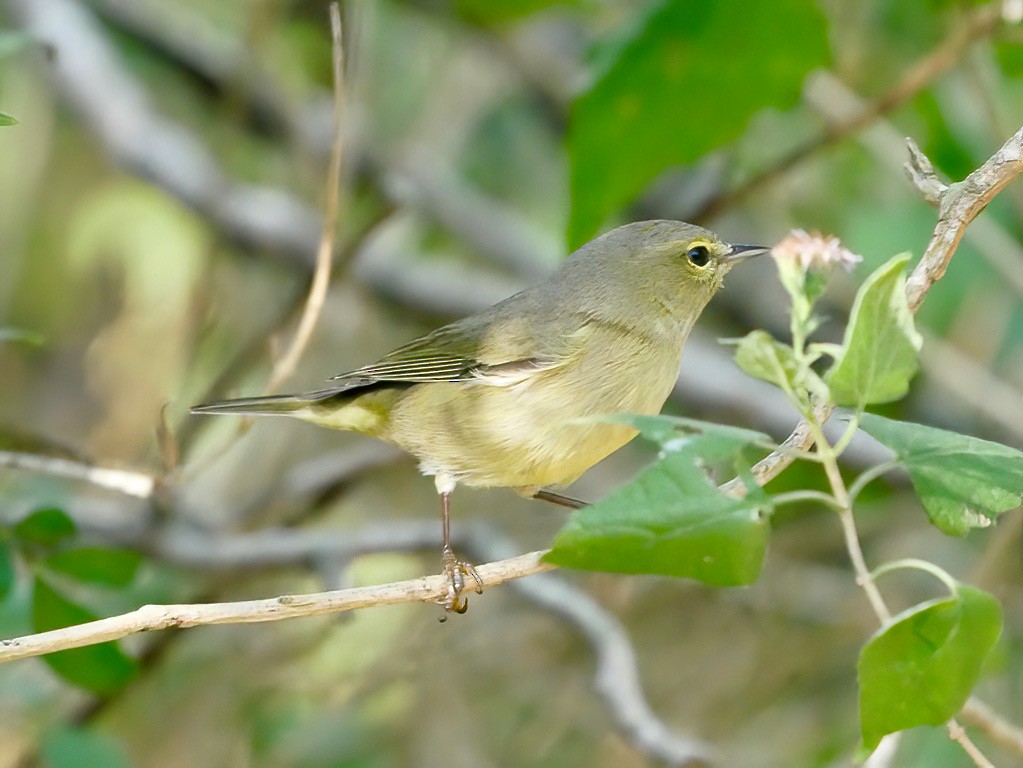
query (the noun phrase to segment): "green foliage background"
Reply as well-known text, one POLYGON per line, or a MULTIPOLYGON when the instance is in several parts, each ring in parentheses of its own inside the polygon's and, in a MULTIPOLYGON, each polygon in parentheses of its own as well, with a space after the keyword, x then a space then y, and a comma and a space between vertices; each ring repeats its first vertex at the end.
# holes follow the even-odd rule
MULTIPOLYGON (((339 266, 318 332, 291 385, 310 388, 446 320, 500 298, 553 266, 568 248, 626 219, 714 214, 702 221, 732 241, 773 243, 793 226, 834 232, 866 260, 854 276, 838 275, 824 301, 832 317, 820 334, 837 342, 857 283, 900 251, 919 258, 936 216, 903 178, 901 137, 911 134, 947 177, 961 179, 1015 131, 1023 106, 1022 28, 1006 23, 955 54, 924 88, 859 131, 819 144, 851 98, 883 99, 911 69, 956 35, 977 3, 864 1, 491 3, 480 0, 364 0, 345 3, 350 108, 339 266), (815 148, 740 198, 730 193, 806 146, 815 148)), ((180 543, 281 527, 335 537, 385 520, 434 521, 437 500, 412 463, 357 437, 269 420, 234 441, 235 423, 187 418, 188 406, 212 395, 256 392, 266 380, 277 340, 289 337, 308 282, 311 249, 254 242, 218 225, 214 206, 195 210, 140 168, 122 163, 49 76, 53 56, 20 26, 29 0, 0 2, 0 136, 0 448, 163 471, 156 431, 162 407, 179 444, 184 477, 155 505, 42 474, 0 468, 0 638, 158 602, 242 599, 410 577, 437 568, 435 549, 247 568, 228 566, 225 551, 203 557, 180 543), (294 488, 355 461, 366 467, 299 493, 294 488)), ((507 587, 473 599, 469 614, 440 625, 430 607, 385 608, 350 617, 162 633, 69 655, 0 666, 0 766, 566 766, 640 766, 654 764, 623 737, 594 690, 591 650, 572 628, 507 587)), ((858 741, 856 658, 875 623, 853 580, 832 513, 807 504, 776 511, 762 577, 748 588, 712 588, 681 579, 565 573, 623 623, 633 642, 649 704, 670 728, 715 742, 727 766, 840 765, 858 741)), ((156 112, 203 143, 224 179, 281 191, 317 210, 322 199, 330 78, 327 6, 317 0, 150 0, 129 4, 90 0, 79 5, 156 112)), ((1007 188, 977 223, 917 317, 924 340, 920 371, 907 398, 882 413, 1023 447, 1023 191, 1007 188)), ((978 690, 1005 718, 1023 723, 1023 623, 1019 512, 1003 513, 997 526, 952 539, 931 526, 913 491, 914 468, 864 493, 858 517, 869 561, 923 556, 1002 601, 1005 628, 978 690)), ((762 327, 785 339, 787 300, 767 259, 738 270, 701 320, 670 411, 783 436, 796 417, 771 389, 743 375, 714 340, 762 327)), ((457 493, 455 528, 486 521, 522 551, 548 546, 565 515, 506 493, 457 493)), ((652 461, 651 447, 638 442, 590 472, 571 492, 602 498, 652 461)), ((936 728, 909 731, 896 761, 899 766, 962 766, 967 758, 936 728)), ((883 586, 897 609, 945 596, 927 576, 891 575, 883 586)), ((116 82, 99 82, 92 93, 113 120, 121 116, 116 82)), ((819 482, 798 465, 770 485, 775 493, 819 482)), ((879 449, 865 440, 848 455, 851 471, 879 449)), ((280 202, 257 225, 297 214, 280 202)), ((186 177, 184 187, 207 183, 208 166, 186 177)), ((979 738, 998 765, 1014 760, 979 738)), ((315 243, 316 217, 299 227, 315 243)))

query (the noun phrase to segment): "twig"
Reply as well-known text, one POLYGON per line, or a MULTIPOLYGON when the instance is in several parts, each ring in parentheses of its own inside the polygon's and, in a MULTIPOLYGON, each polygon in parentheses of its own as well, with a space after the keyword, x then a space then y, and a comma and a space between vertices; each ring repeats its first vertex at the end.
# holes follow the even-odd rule
POLYGON ((964 728, 953 718, 947 723, 947 727, 949 738, 959 744, 975 764, 979 768, 995 768, 994 764, 986 757, 972 741, 967 734, 964 728))
MULTIPOLYGON (((942 277, 967 227, 995 196, 1023 170, 1023 126, 1005 144, 980 167, 961 182, 947 186, 942 193, 939 209, 939 219, 927 249, 907 280, 906 295, 911 311, 915 313, 932 285, 942 277)), ((758 482, 766 482, 775 477, 795 460, 794 455, 777 450, 755 465, 753 471, 758 482)), ((809 423, 801 419, 789 437, 782 445, 789 448, 809 449, 814 443, 809 423)), ((929 165, 916 164, 924 155, 911 140, 906 140, 911 146, 911 161, 918 177, 926 179, 929 165)), ((818 407, 817 420, 823 426, 834 406, 828 404, 818 407)), ((920 194, 931 194, 934 187, 928 184, 920 194)))
MULTIPOLYGON (((915 146, 910 147, 910 163, 903 166, 906 150, 905 136, 887 121, 878 121, 870 130, 862 133, 858 138, 859 143, 873 155, 880 166, 892 173, 908 172, 913 183, 925 200, 936 206, 939 195, 943 194, 948 186, 939 179, 929 159, 923 156, 915 146)), ((1023 296, 1023 273, 1017 268, 1023 251, 1014 233, 1008 231, 994 217, 977 220, 970 228, 971 239, 980 254, 998 275, 1005 287, 1019 296, 1023 296)), ((806 89, 805 98, 808 104, 827 119, 841 120, 864 109, 863 100, 835 77, 825 72, 815 77, 806 89)))
MULTIPOLYGON (((449 587, 446 575, 439 574, 394 583, 302 595, 287 595, 269 599, 224 603, 181 605, 147 605, 129 613, 69 627, 8 640, 0 640, 0 663, 116 640, 139 632, 179 627, 262 622, 337 613, 374 606, 413 603, 441 603, 449 587)), ((509 580, 549 570, 554 567, 539 561, 544 552, 534 552, 479 566, 476 570, 485 588, 495 586, 509 580)))
MULTIPOLYGON (((938 203, 939 219, 929 244, 921 260, 907 281, 906 294, 912 311, 916 311, 930 286, 942 277, 967 227, 995 196, 1023 170, 1023 126, 1001 146, 1001 148, 980 167, 960 182, 949 186, 942 193, 938 203)), ((908 165, 912 170, 911 177, 925 196, 933 192, 933 170, 919 163, 922 154, 912 139, 906 139, 912 155, 908 165)))
POLYGON ((330 14, 332 35, 334 78, 334 116, 333 135, 327 177, 323 226, 317 252, 316 265, 309 292, 296 332, 286 352, 278 358, 271 373, 266 389, 270 393, 275 392, 285 380, 291 376, 307 346, 320 316, 326 296, 331 274, 333 249, 337 228, 344 132, 343 121, 345 90, 343 41, 339 6, 336 2, 330 4, 330 14))
POLYGON ((1019 756, 1023 756, 1023 730, 1011 723, 1004 720, 987 704, 975 697, 970 697, 959 714, 963 720, 978 728, 995 743, 1019 756))
MULTIPOLYGON (((848 554, 856 576, 856 582, 864 591, 879 622, 883 626, 891 621, 892 615, 876 584, 874 576, 867 567, 857 531, 853 514, 851 497, 839 470, 838 453, 823 435, 819 424, 811 421, 818 450, 821 455, 832 493, 840 506, 839 517, 848 554)), ((957 742, 979 768, 995 768, 971 739, 954 717, 945 724, 950 738, 957 742)))

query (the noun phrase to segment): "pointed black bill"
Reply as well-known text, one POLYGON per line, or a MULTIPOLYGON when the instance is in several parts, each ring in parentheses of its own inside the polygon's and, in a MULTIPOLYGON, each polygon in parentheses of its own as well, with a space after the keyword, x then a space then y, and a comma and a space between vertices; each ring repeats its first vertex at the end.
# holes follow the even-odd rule
POLYGON ((743 244, 732 244, 729 253, 725 256, 725 260, 731 262, 739 262, 772 250, 767 246, 743 244))

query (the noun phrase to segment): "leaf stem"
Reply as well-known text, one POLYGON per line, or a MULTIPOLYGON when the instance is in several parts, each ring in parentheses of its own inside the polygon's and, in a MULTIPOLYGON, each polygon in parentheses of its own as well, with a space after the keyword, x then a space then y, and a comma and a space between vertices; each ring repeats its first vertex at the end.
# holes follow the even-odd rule
POLYGON ((944 584, 954 596, 956 592, 958 582, 943 569, 931 562, 916 558, 906 558, 885 563, 875 568, 871 575, 874 579, 891 571, 912 569, 926 572, 934 576, 944 584))
POLYGON ((834 452, 837 456, 843 453, 859 429, 860 412, 856 412, 849 420, 846 428, 840 438, 833 446, 834 452))
POLYGON ((851 502, 855 502, 859 495, 869 483, 898 467, 899 463, 893 460, 881 463, 869 468, 861 473, 853 482, 850 486, 848 490, 851 502))
POLYGON ((810 501, 819 502, 833 509, 839 509, 840 505, 836 498, 831 494, 819 491, 809 490, 801 490, 777 494, 771 497, 772 502, 776 505, 780 505, 810 501))

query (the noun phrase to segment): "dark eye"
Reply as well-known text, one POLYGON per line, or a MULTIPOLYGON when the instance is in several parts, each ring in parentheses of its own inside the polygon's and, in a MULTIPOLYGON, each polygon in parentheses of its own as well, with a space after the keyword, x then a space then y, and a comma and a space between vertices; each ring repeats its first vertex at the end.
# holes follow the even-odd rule
POLYGON ((710 251, 706 246, 700 245, 691 248, 687 251, 686 256, 693 265, 700 267, 706 266, 710 259, 710 251))

